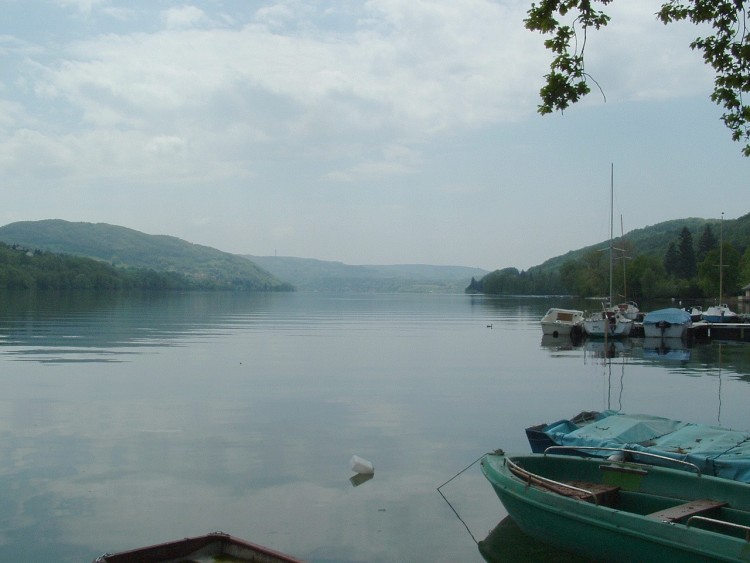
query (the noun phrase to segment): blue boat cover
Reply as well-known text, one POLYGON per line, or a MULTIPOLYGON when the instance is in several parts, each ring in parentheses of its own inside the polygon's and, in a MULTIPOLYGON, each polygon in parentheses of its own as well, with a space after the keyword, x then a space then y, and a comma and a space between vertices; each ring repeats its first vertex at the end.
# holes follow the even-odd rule
MULTIPOLYGON (((677 421, 650 415, 629 415, 610 410, 599 413, 593 422, 579 426, 568 420, 559 421, 540 429, 557 445, 622 448, 661 455, 696 464, 704 474, 750 483, 750 432, 738 431, 713 426, 677 421)), ((641 461, 667 467, 677 467, 667 462, 644 457, 641 461)), ((605 457, 613 452, 604 451, 600 454, 605 457)))
POLYGON ((643 324, 654 324, 665 321, 671 324, 685 324, 691 322, 691 316, 686 310, 675 308, 667 308, 650 312, 645 315, 643 320, 643 324))

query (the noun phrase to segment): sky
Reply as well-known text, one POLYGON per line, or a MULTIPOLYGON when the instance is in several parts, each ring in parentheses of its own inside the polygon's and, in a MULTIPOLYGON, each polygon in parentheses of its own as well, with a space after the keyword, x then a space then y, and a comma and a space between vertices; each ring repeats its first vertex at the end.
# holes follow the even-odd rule
POLYGON ((688 44, 702 31, 687 23, 664 26, 654 17, 658 1, 626 0, 610 4, 611 25, 588 36, 586 69, 601 87, 562 114, 538 115, 539 93, 550 59, 541 35, 527 31, 522 24, 531 0, 203 0, 0 0, 0 223, 47 219, 116 224, 151 234, 164 234, 238 254, 292 256, 357 264, 425 264, 526 269, 570 250, 607 240, 610 228, 610 170, 614 170, 614 234, 685 217, 734 219, 750 211, 747 187, 750 165, 720 120, 721 109, 709 100, 714 76, 688 44))

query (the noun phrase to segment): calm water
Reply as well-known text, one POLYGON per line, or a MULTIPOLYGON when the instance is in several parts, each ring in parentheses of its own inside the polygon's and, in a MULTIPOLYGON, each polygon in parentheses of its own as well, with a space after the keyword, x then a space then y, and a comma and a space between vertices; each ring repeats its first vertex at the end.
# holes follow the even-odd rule
MULTIPOLYGON (((750 428, 750 345, 717 342, 667 354, 645 349, 642 340, 629 340, 608 363, 600 346, 575 347, 561 341, 543 341, 538 320, 553 301, 545 299, 493 299, 460 295, 182 294, 121 296, 0 294, 0 561, 90 561, 101 554, 219 530, 316 562, 381 561, 484 561, 475 541, 489 537, 487 558, 565 560, 565 556, 526 541, 504 518, 505 512, 474 461, 489 450, 529 451, 522 429, 529 425, 571 416, 582 410, 621 409, 743 429, 750 428), (348 462, 353 453, 374 462, 375 477, 355 487, 348 462), (435 489, 468 466, 472 466, 441 489, 464 523, 435 489)), ((583 304, 555 301, 560 306, 583 304)))

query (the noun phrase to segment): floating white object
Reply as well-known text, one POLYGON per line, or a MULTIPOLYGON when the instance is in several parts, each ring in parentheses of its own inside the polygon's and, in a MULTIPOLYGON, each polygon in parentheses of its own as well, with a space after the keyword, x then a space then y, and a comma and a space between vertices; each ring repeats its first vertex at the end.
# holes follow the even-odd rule
POLYGON ((359 474, 374 474, 374 468, 371 462, 356 455, 353 455, 350 461, 350 465, 352 470, 359 474))

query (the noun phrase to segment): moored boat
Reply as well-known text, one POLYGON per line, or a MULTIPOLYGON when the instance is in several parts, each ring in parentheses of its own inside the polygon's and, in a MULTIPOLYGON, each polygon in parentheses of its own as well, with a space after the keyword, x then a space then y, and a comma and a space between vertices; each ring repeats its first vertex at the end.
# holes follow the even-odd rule
POLYGON ((511 517, 525 533, 543 542, 602 561, 666 562, 750 561, 750 485, 729 480, 657 466, 553 454, 506 455, 499 450, 482 458, 482 470, 511 517))
POLYGON ((695 306, 689 306, 684 308, 685 311, 689 313, 693 322, 697 322, 702 320, 703 310, 701 306, 693 305, 695 306))
POLYGON ((688 329, 692 327, 692 322, 691 315, 683 309, 673 308, 666 308, 647 313, 644 317, 643 322, 644 336, 647 338, 686 338, 688 329))
POLYGON ((559 308, 550 308, 540 321, 544 335, 549 335, 554 337, 565 336, 569 336, 573 332, 581 329, 583 321, 583 311, 559 308))
POLYGON ((613 299, 613 262, 614 258, 613 251, 613 211, 614 197, 613 164, 611 170, 610 203, 610 226, 609 249, 609 300, 601 312, 596 312, 584 318, 583 324, 584 332, 591 338, 624 338, 629 336, 633 325, 633 319, 626 317, 626 310, 622 310, 618 307, 612 307, 613 299))
POLYGON ((548 424, 540 424, 524 429, 533 453, 543 453, 549 446, 569 446, 568 454, 604 457, 610 456, 612 449, 626 449, 632 452, 642 452, 646 455, 642 461, 655 464, 671 464, 649 454, 691 463, 699 468, 704 474, 750 483, 750 432, 728 429, 723 427, 692 423, 646 414, 626 414, 611 410, 601 411, 585 411, 569 419, 564 419, 548 424))
POLYGON ((625 338, 629 336, 631 332, 633 324, 632 320, 625 317, 618 311, 604 310, 584 318, 583 325, 584 332, 590 337, 595 338, 625 338))
POLYGON ((734 323, 739 322, 739 315, 731 310, 726 304, 709 306, 702 314, 702 319, 711 323, 734 323))
POLYGON ((193 537, 116 553, 107 553, 95 559, 93 563, 173 563, 179 561, 222 561, 266 563, 302 563, 301 560, 285 554, 235 537, 221 532, 214 532, 203 536, 193 537))
POLYGON ((640 310, 637 304, 633 301, 628 301, 619 304, 615 306, 615 309, 619 311, 625 318, 632 320, 637 320, 640 314, 640 310))

